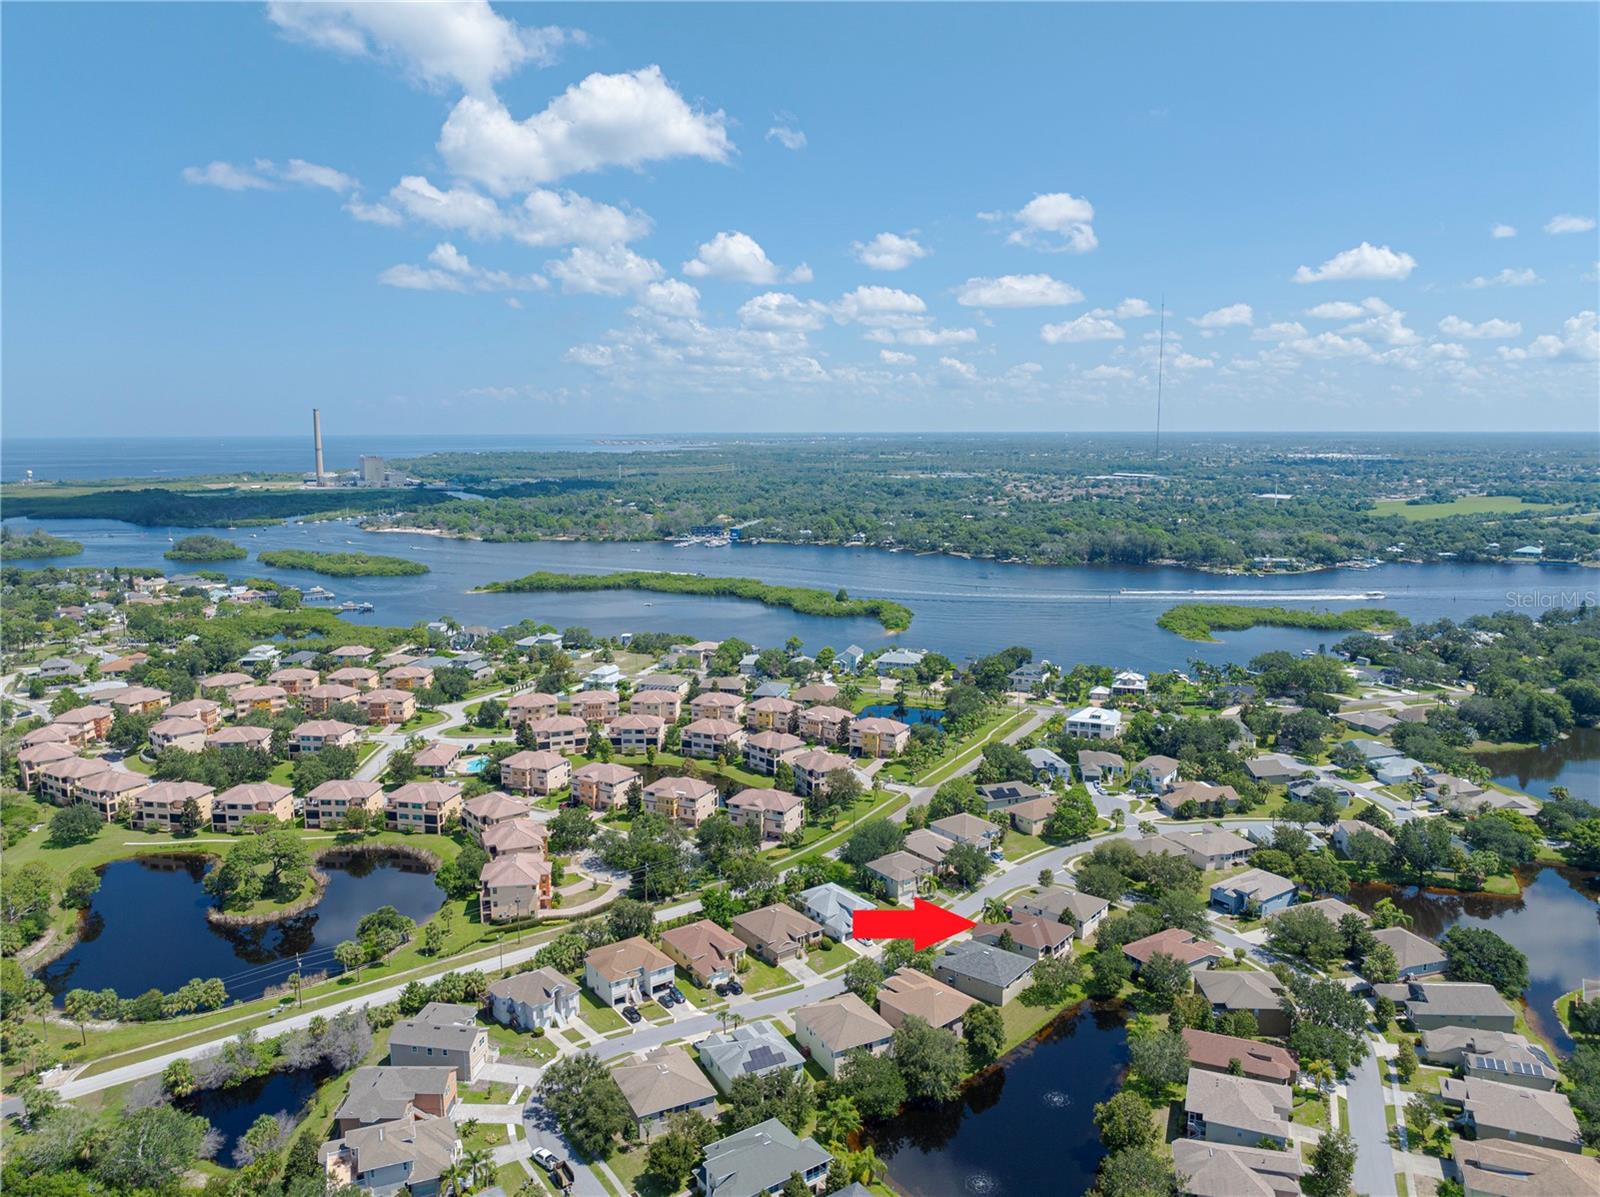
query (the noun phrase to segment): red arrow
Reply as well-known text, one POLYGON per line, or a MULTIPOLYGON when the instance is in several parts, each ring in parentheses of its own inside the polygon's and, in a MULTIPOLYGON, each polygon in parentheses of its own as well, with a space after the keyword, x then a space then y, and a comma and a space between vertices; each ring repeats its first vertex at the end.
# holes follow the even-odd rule
POLYGON ((859 939, 887 939, 910 938, 916 951, 975 927, 974 922, 950 910, 919 898, 915 898, 912 910, 855 910, 852 915, 852 935, 859 939))

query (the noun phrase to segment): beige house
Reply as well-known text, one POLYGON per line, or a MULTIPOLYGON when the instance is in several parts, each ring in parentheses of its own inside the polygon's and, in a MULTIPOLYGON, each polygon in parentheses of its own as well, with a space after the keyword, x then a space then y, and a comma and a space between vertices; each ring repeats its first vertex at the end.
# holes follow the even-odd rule
POLYGON ((271 752, 273 732, 271 728, 245 725, 222 727, 210 734, 206 739, 207 746, 222 749, 241 749, 250 751, 271 752))
POLYGON ((226 671, 200 678, 199 687, 204 691, 229 691, 243 685, 249 685, 254 684, 255 680, 251 675, 236 671, 226 671))
POLYGON ((293 791, 288 787, 271 783, 262 782, 237 785, 222 792, 214 800, 211 825, 215 831, 236 831, 246 817, 267 814, 282 823, 289 823, 294 817, 293 791))
POLYGON ((385 810, 386 824, 390 830, 409 830, 431 834, 441 834, 447 820, 459 814, 463 803, 460 784, 451 782, 430 781, 409 783, 398 788, 387 796, 385 810))
POLYGON ((403 664, 390 669, 384 674, 384 682, 386 686, 396 689, 411 691, 426 689, 432 686, 434 681, 434 671, 427 666, 412 664, 403 664))
POLYGON ((191 782, 156 782, 138 795, 138 824, 145 830, 172 834, 182 830, 184 809, 191 800, 195 802, 200 828, 210 827, 214 798, 214 788, 203 784, 191 782))
POLYGON ((416 715, 416 703, 414 695, 405 689, 383 688, 363 693, 356 702, 372 725, 405 723, 416 715))
POLYGON ((340 827, 351 810, 364 809, 370 817, 380 816, 384 806, 384 793, 381 784, 375 781, 349 780, 329 780, 312 789, 305 799, 304 810, 306 828, 340 827))
POLYGON ((309 688, 300 695, 301 704, 306 713, 317 716, 324 715, 336 703, 355 703, 361 692, 353 686, 330 682, 309 688))
POLYGON ((573 694, 568 698, 569 713, 587 722, 603 722, 617 717, 620 712, 620 697, 616 691, 606 690, 585 690, 573 694))
POLYGON ((528 850, 496 857, 484 865, 480 875, 480 919, 492 923, 525 918, 550 905, 552 900, 552 871, 550 863, 539 854, 528 850))
POLYGON ((606 724, 605 733, 616 751, 630 755, 645 754, 651 747, 659 750, 664 743, 666 722, 662 716, 648 713, 631 713, 617 717, 606 724))
POLYGON ((282 688, 289 695, 300 696, 319 684, 320 676, 315 670, 291 667, 277 670, 268 675, 267 681, 282 688))
POLYGON ((889 975, 884 981, 877 995, 878 1012, 890 1027, 897 1028, 906 1017, 913 1016, 923 1019, 932 1026, 949 1030, 959 1038, 962 1033, 962 1017, 977 1000, 919 970, 906 966, 889 975))
POLYGON ((1186 1102, 1186 1134, 1191 1138, 1236 1146, 1259 1147, 1264 1141, 1282 1146, 1292 1142, 1292 1094, 1288 1085, 1214 1072, 1192 1067, 1188 1074, 1186 1102))
POLYGON ((608 762, 591 762, 580 767, 573 772, 571 780, 573 797, 592 809, 602 811, 618 809, 626 804, 629 790, 635 783, 641 783, 641 776, 637 771, 627 766, 608 762))
POLYGON ((524 750, 503 758, 500 763, 501 783, 508 791, 547 796, 567 786, 571 778, 571 766, 567 759, 558 752, 546 750, 524 750))
POLYGON ((451 773, 456 762, 465 750, 461 744, 440 739, 432 741, 415 754, 414 763, 417 767, 432 776, 438 778, 446 777, 451 773))
POLYGON ((853 993, 847 992, 828 1000, 796 1009, 793 1014, 796 1040, 807 1055, 832 1079, 850 1052, 863 1049, 873 1055, 881 1055, 889 1047, 895 1029, 853 993))
POLYGON ((908 747, 911 734, 910 726, 900 721, 884 717, 870 716, 853 720, 849 729, 850 744, 852 751, 865 758, 887 758, 898 756, 908 747))
POLYGON ((749 825, 757 827, 762 843, 775 843, 792 833, 800 831, 804 823, 805 799, 797 794, 773 789, 760 789, 750 788, 731 796, 727 801, 727 810, 730 820, 737 826, 749 825))
POLYGON ((795 702, 803 706, 812 706, 832 703, 838 697, 840 690, 839 686, 828 683, 812 683, 800 687, 793 692, 792 697, 795 702))
POLYGON ((717 1114, 715 1087, 681 1046, 657 1048, 633 1062, 625 1063, 615 1068, 612 1073, 633 1114, 640 1138, 648 1138, 661 1128, 670 1115, 687 1110, 710 1119, 717 1114))
POLYGON ((1298 1197, 1302 1191, 1300 1179, 1308 1170, 1297 1152, 1228 1145, 1196 1139, 1180 1139, 1172 1143, 1173 1161, 1178 1175, 1184 1178, 1183 1191, 1186 1197, 1298 1197))
POLYGON ((78 785, 77 802, 95 809, 105 822, 114 821, 131 811, 138 796, 150 786, 151 780, 148 776, 121 769, 108 769, 102 766, 101 771, 84 778, 78 785))
POLYGON ((806 741, 827 745, 839 745, 849 743, 850 727, 854 719, 853 712, 829 705, 820 705, 804 709, 799 716, 799 733, 806 741))
POLYGON ((797 754, 789 762, 795 774, 797 791, 808 796, 822 789, 826 784, 828 777, 838 771, 851 769, 853 762, 849 756, 820 749, 816 749, 797 754))
POLYGON ((526 802, 500 791, 493 791, 465 801, 461 813, 463 829, 482 847, 484 834, 491 828, 510 821, 529 819, 530 811, 526 802))
POLYGON ((725 753, 731 756, 739 756, 743 743, 744 731, 740 724, 729 719, 711 718, 702 718, 688 724, 680 731, 681 750, 684 756, 705 759, 712 759, 725 753))
POLYGON ((589 734, 587 723, 582 719, 569 715, 553 715, 527 721, 526 725, 530 730, 537 747, 542 750, 573 754, 581 754, 587 751, 589 734))
POLYGON ((661 936, 661 946, 664 952, 693 977, 698 985, 707 988, 734 978, 739 964, 745 954, 746 946, 739 938, 707 918, 690 924, 665 931, 661 936))
POLYGON ((168 716, 151 725, 148 736, 151 749, 157 753, 172 748, 190 752, 201 752, 206 746, 207 726, 197 719, 168 716))
POLYGON ((292 731, 289 747, 291 756, 317 752, 329 747, 354 749, 359 741, 360 729, 354 725, 336 720, 312 720, 297 725, 292 731))
POLYGON ((644 787, 642 794, 642 809, 646 812, 658 814, 681 827, 696 828, 715 811, 717 804, 717 790, 713 784, 703 779, 684 777, 662 777, 644 787))
POLYGON ((631 714, 655 717, 667 723, 675 723, 681 715, 682 695, 670 690, 647 689, 634 692, 630 699, 629 708, 631 714))
POLYGON ((1463 1129, 1472 1132, 1477 1140, 1508 1140, 1573 1153, 1582 1152, 1583 1141, 1578 1122, 1567 1097, 1557 1092, 1504 1083, 1469 1076, 1461 1079, 1447 1078, 1440 1081, 1440 1095, 1445 1105, 1460 1108, 1458 1119, 1463 1129))
POLYGON ((317 1157, 332 1188, 352 1185, 367 1192, 387 1194, 405 1192, 417 1197, 433 1197, 443 1190, 443 1178, 459 1161, 462 1149, 453 1123, 449 1119, 414 1113, 396 1120, 358 1127, 320 1146, 317 1157))
POLYGON ((508 722, 514 729, 525 723, 555 715, 558 709, 558 700, 555 696, 534 691, 524 691, 513 696, 506 705, 508 722))
POLYGON ((334 1115, 335 1133, 342 1135, 361 1127, 403 1118, 414 1113, 446 1119, 459 1100, 456 1071, 448 1066, 367 1066, 356 1069, 351 1075, 348 1094, 334 1115))
POLYGON ((221 722, 223 713, 221 704, 210 699, 198 698, 170 705, 166 710, 167 717, 193 719, 202 723, 208 732, 216 728, 221 722))
POLYGON ((1481 1139, 1473 1141, 1457 1137, 1453 1139, 1453 1157, 1466 1197, 1567 1197, 1571 1195, 1600 1193, 1600 1159, 1531 1144, 1500 1139, 1481 1139))
POLYGON ((376 671, 362 666, 349 666, 329 673, 327 681, 361 691, 370 691, 379 688, 380 676, 376 671))
POLYGON ((750 703, 745 715, 746 724, 750 731, 771 731, 791 733, 798 725, 801 708, 799 704, 786 698, 770 696, 756 699, 750 703))
POLYGON ((732 721, 738 721, 744 717, 746 706, 743 698, 738 694, 713 690, 701 693, 690 701, 690 710, 693 720, 714 719, 732 721))
POLYGON ((743 749, 744 765, 750 771, 770 776, 776 773, 778 764, 787 757, 799 754, 804 748, 804 742, 798 737, 789 733, 775 730, 765 730, 746 735, 743 749))
POLYGON ((287 709, 287 693, 282 687, 275 685, 241 686, 230 693, 233 718, 242 719, 254 713, 261 712, 276 716, 287 709))
POLYGON ((822 938, 823 930, 821 925, 784 903, 776 903, 738 916, 732 922, 732 932, 764 962, 775 965, 784 960, 800 958, 806 949, 816 944, 822 938))

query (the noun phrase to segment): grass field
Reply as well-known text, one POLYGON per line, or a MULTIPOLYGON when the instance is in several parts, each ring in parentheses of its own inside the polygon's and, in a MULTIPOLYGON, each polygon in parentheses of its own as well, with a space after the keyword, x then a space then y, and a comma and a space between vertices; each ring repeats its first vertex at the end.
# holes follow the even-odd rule
POLYGON ((1526 502, 1518 497, 1504 496, 1467 496, 1445 503, 1411 504, 1401 500, 1386 500, 1373 503, 1373 514, 1381 516, 1397 516, 1413 522, 1446 518, 1454 516, 1484 514, 1518 514, 1552 510, 1555 505, 1526 502))

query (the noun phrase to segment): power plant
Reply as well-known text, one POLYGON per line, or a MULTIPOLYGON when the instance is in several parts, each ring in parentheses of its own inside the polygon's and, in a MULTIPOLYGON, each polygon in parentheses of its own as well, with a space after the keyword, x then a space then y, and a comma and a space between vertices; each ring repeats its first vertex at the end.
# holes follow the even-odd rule
POLYGON ((322 436, 320 416, 320 409, 314 408, 313 413, 314 456, 315 462, 315 480, 314 485, 320 487, 326 485, 322 436))

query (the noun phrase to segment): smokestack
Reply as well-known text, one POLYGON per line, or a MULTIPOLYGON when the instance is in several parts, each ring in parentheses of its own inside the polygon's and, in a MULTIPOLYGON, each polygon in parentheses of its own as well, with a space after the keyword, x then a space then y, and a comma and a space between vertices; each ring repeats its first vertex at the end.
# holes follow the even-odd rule
POLYGON ((320 409, 313 408, 313 423, 316 485, 320 488, 324 483, 324 462, 320 415, 320 409))

